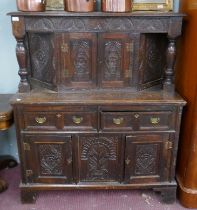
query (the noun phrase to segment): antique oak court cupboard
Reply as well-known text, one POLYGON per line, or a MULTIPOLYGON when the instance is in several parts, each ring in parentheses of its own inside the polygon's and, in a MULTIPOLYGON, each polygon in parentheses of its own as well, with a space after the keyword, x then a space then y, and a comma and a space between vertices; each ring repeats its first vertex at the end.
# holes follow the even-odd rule
POLYGON ((149 188, 161 192, 164 202, 174 202, 176 194, 175 168, 182 108, 186 103, 174 90, 174 66, 176 50, 175 44, 177 39, 181 34, 182 19, 183 15, 174 13, 125 13, 120 14, 95 12, 91 13, 39 12, 32 13, 15 12, 10 14, 12 19, 13 33, 17 41, 16 53, 20 69, 19 74, 21 78, 18 92, 12 101, 14 109, 19 151, 20 155, 22 176, 21 189, 21 197, 23 202, 34 202, 38 191, 45 190, 86 189, 138 189, 149 188))

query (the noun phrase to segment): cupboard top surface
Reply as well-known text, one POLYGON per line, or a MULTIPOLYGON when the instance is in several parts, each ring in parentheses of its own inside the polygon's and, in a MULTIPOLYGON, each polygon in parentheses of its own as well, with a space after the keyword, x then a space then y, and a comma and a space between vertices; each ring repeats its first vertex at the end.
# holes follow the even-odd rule
POLYGON ((14 96, 11 101, 12 104, 45 104, 43 103, 52 104, 69 104, 92 105, 99 105, 103 104, 108 105, 122 105, 120 104, 129 105, 141 105, 139 104, 148 105, 157 105, 161 104, 172 105, 184 105, 187 103, 176 93, 171 94, 164 91, 143 91, 136 93, 131 92, 123 90, 107 90, 105 91, 93 90, 91 91, 68 91, 63 93, 47 92, 49 91, 43 92, 31 92, 27 94, 19 93, 14 96))
POLYGON ((132 12, 122 13, 104 12, 91 12, 85 13, 87 12, 80 13, 60 11, 48 11, 44 12, 14 12, 8 13, 8 15, 15 16, 45 16, 43 17, 49 16, 54 17, 52 16, 67 17, 74 17, 78 16, 87 17, 123 17, 125 16, 130 17, 128 16, 137 17, 141 17, 139 16, 146 17, 181 17, 185 16, 185 14, 170 12, 132 12))

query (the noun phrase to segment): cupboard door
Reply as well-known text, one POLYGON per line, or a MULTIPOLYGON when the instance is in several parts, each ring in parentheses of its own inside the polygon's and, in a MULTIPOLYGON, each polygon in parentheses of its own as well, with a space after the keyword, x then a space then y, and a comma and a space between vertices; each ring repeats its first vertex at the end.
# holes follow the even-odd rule
POLYGON ((151 183, 156 182, 167 181, 169 177, 172 143, 169 139, 169 134, 152 134, 147 135, 126 136, 125 161, 125 181, 129 183, 151 183))
POLYGON ((28 62, 28 66, 30 67, 31 71, 31 76, 30 78, 32 85, 40 85, 40 86, 54 90, 56 90, 56 82, 57 84, 56 77, 56 67, 54 64, 57 59, 57 58, 54 52, 55 50, 55 42, 54 35, 51 33, 28 33, 28 50, 31 56, 27 56, 28 62))
POLYGON ((121 142, 121 138, 117 135, 104 136, 96 135, 91 135, 93 136, 87 135, 89 136, 79 136, 79 148, 78 152, 79 152, 78 156, 79 164, 79 178, 80 182, 120 182, 122 175, 122 170, 123 166, 121 166, 121 147, 122 149, 121 142))
POLYGON ((92 87, 96 86, 96 68, 97 46, 97 39, 95 33, 61 33, 56 35, 57 43, 58 43, 57 50, 58 57, 59 57, 57 66, 59 70, 58 75, 58 84, 61 86, 80 88, 92 87))
POLYGON ((129 34, 119 33, 104 33, 99 36, 98 47, 99 45, 99 63, 100 85, 103 87, 126 87, 130 86, 131 81, 132 77, 132 66, 133 64, 132 59, 133 55, 134 47, 133 41, 129 34))
POLYGON ((25 160, 27 161, 26 168, 26 174, 27 182, 38 183, 73 183, 73 176, 72 167, 73 163, 72 158, 72 141, 70 136, 65 136, 60 134, 54 135, 31 134, 24 134, 23 137, 23 144, 25 152, 25 160))
POLYGON ((152 86, 157 85, 162 83, 163 79, 163 74, 164 70, 166 67, 166 59, 165 54, 167 47, 167 39, 165 34, 142 34, 140 39, 139 54, 139 67, 138 71, 139 73, 138 90, 146 89, 152 86))

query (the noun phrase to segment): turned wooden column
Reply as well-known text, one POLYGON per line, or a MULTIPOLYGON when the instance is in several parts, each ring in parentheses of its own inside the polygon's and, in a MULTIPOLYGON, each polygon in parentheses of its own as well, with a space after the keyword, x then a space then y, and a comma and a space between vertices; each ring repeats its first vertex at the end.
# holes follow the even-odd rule
POLYGON ((168 37, 170 38, 168 38, 169 40, 168 47, 166 55, 167 59, 167 66, 165 71, 164 84, 164 89, 170 92, 174 90, 174 68, 176 56, 176 39, 168 37))
POLYGON ((180 18, 175 17, 174 19, 173 17, 173 22, 171 19, 170 24, 170 25, 167 37, 168 37, 168 46, 167 50, 166 55, 167 62, 166 67, 164 74, 164 78, 163 87, 164 90, 170 93, 173 93, 175 89, 174 80, 175 71, 176 53, 176 42, 177 38, 181 35, 181 28, 180 24, 181 24, 180 18), (178 28, 179 30, 176 29, 178 28))
POLYGON ((179 186, 178 196, 181 202, 185 207, 192 208, 197 208, 197 32, 196 28, 197 24, 197 6, 193 0, 185 1, 187 0, 181 0, 181 12, 186 13, 184 24, 183 36, 180 43, 180 54, 178 55, 177 70, 177 75, 176 86, 178 91, 188 102, 183 114, 183 118, 182 125, 179 148, 178 162, 177 175, 177 179, 179 186))
POLYGON ((16 49, 16 54, 19 66, 19 71, 18 73, 21 79, 18 87, 19 92, 29 92, 30 90, 30 85, 28 81, 27 61, 27 55, 25 44, 25 27, 24 18, 22 17, 12 17, 12 25, 13 33, 15 37, 17 42, 16 49))

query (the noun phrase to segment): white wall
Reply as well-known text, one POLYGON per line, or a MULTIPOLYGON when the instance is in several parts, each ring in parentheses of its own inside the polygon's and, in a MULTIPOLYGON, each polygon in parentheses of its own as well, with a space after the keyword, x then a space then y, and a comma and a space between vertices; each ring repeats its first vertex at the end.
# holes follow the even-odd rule
POLYGON ((18 83, 19 79, 18 74, 18 67, 15 54, 15 49, 16 43, 14 37, 12 36, 11 25, 10 17, 6 15, 8 12, 12 11, 16 11, 16 7, 15 0, 0 0, 0 93, 15 93, 17 90, 18 83))

